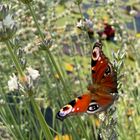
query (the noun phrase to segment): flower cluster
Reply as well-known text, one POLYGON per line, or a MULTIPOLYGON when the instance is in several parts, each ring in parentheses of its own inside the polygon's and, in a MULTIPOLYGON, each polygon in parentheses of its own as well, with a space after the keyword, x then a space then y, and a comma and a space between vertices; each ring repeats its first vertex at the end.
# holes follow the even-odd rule
POLYGON ((97 21, 94 22, 98 25, 94 25, 92 21, 90 19, 86 19, 82 20, 83 19, 78 19, 77 26, 77 28, 81 30, 85 30, 87 32, 90 39, 94 38, 94 32, 98 35, 99 39, 104 39, 113 41, 116 33, 115 27, 107 21, 106 20, 100 21, 97 22, 97 21))
POLYGON ((4 5, 0 5, 0 41, 5 41, 11 38, 15 33, 17 29, 16 23, 13 19, 12 15, 10 14, 9 13, 9 6, 4 5))
POLYGON ((84 19, 79 18, 77 24, 77 28, 81 30, 85 30, 88 34, 89 38, 92 38, 94 34, 93 27, 93 22, 89 19, 86 18, 84 19))
POLYGON ((25 76, 24 80, 20 78, 18 78, 14 73, 11 77, 10 75, 10 80, 8 82, 8 87, 10 91, 19 90, 25 91, 23 90, 28 89, 32 89, 35 85, 36 80, 37 80, 40 75, 38 70, 36 70, 31 67, 27 67, 26 69, 27 71, 26 78, 25 76))

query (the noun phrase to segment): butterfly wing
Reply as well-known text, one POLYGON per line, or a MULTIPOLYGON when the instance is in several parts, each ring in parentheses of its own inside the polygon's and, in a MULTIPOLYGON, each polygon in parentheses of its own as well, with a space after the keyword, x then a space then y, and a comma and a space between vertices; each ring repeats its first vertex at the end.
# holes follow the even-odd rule
POLYGON ((87 93, 83 94, 83 95, 76 98, 60 109, 61 110, 57 113, 56 117, 61 120, 64 120, 67 116, 77 113, 75 114, 79 113, 83 113, 86 112, 89 105, 91 101, 92 95, 93 94, 87 93))
POLYGON ((100 94, 96 94, 87 93, 83 94, 83 95, 76 98, 60 109, 61 110, 57 113, 56 118, 62 121, 67 117, 72 115, 79 114, 83 113, 92 114, 99 112, 103 110, 103 106, 107 106, 105 105, 109 103, 110 100, 110 104, 112 100, 112 96, 109 96, 109 95, 105 97, 105 96, 101 98, 102 97, 98 95, 100 94))
POLYGON ((104 54, 102 50, 102 44, 98 42, 93 46, 91 65, 92 73, 92 77, 93 85, 89 86, 88 89, 90 92, 83 94, 83 95, 76 98, 60 109, 56 116, 58 119, 63 120, 68 116, 72 115, 73 114, 85 113, 85 112, 89 114, 94 114, 94 113, 102 111, 109 107, 114 101, 115 98, 111 93, 117 92, 117 74, 114 70, 112 65, 104 54))
POLYGON ((109 61, 109 60, 104 54, 102 50, 102 43, 98 42, 96 42, 93 48, 92 54, 91 65, 92 77, 93 85, 89 86, 88 88, 94 95, 93 97, 96 103, 99 104, 102 109, 103 110, 109 106, 114 102, 115 98, 111 93, 117 93, 117 74, 112 65, 109 61))
POLYGON ((100 89, 101 89, 109 93, 112 93, 117 92, 117 74, 112 65, 109 61, 109 60, 104 54, 102 50, 102 43, 98 42, 96 42, 93 48, 92 55, 91 64, 92 76, 93 86, 96 88, 96 86, 98 86, 97 88, 100 89))

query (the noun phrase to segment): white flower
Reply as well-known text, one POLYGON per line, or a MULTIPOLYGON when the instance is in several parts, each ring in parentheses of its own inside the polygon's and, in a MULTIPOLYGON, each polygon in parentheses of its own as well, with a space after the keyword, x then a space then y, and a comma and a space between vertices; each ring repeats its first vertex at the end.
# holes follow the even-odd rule
POLYGON ((111 20, 110 23, 112 25, 116 22, 113 20, 111 20))
POLYGON ((118 39, 116 35, 114 38, 114 41, 117 41, 118 39))
POLYGON ((1 105, 5 104, 5 100, 1 99, 0 101, 0 105, 1 105))
POLYGON ((99 115, 99 119, 103 121, 105 120, 105 114, 104 113, 100 113, 99 115))
POLYGON ((81 20, 77 22, 77 27, 83 27, 84 25, 83 26, 83 21, 81 20))
POLYGON ((53 85, 52 83, 52 87, 56 87, 56 86, 55 82, 53 85))
POLYGON ((93 22, 89 19, 85 19, 85 23, 88 28, 92 28, 93 26, 93 22))
POLYGON ((132 16, 133 16, 137 15, 137 11, 136 10, 132 10, 128 13, 132 16))
POLYGON ((124 26, 122 25, 120 25, 120 29, 123 30, 124 30, 124 26))
POLYGON ((11 128, 14 128, 14 125, 11 125, 11 128))
POLYGON ((26 68, 30 77, 34 80, 35 80, 40 76, 39 71, 34 69, 30 67, 29 67, 27 68, 26 68))
POLYGON ((14 22, 11 15, 7 15, 5 19, 3 21, 4 25, 8 27, 14 24, 14 22))
POLYGON ((114 0, 107 0, 107 3, 110 4, 114 3, 116 1, 114 0))
POLYGON ((17 78, 15 74, 12 75, 14 76, 10 76, 10 80, 8 82, 8 87, 10 91, 14 91, 14 90, 18 89, 18 83, 17 78))
POLYGON ((80 84, 80 82, 81 81, 77 80, 76 79, 75 84, 80 84))

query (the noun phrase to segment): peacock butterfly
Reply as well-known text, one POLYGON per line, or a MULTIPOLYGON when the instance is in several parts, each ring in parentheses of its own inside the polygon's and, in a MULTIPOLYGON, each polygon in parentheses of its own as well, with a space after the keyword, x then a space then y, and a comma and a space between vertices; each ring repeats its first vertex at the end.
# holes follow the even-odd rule
POLYGON ((97 41, 93 47, 91 61, 91 70, 92 80, 93 84, 89 85, 87 89, 89 90, 82 95, 76 98, 60 109, 61 110, 57 113, 56 118, 63 121, 66 117, 71 115, 81 113, 94 114, 98 112, 104 111, 110 106, 111 106, 116 98, 117 92, 117 73, 113 67, 109 60, 104 54, 102 50, 102 43, 97 41), (116 94, 111 94, 114 93, 116 94))

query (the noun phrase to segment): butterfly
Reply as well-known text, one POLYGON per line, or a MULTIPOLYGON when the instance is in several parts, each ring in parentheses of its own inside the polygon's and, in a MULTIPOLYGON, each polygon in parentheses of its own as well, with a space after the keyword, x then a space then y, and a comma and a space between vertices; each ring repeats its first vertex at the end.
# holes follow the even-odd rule
POLYGON ((98 112, 104 111, 113 104, 114 100, 116 99, 117 91, 117 73, 107 57, 104 54, 102 50, 102 43, 100 42, 96 42, 93 47, 92 51, 91 62, 91 68, 92 84, 88 86, 87 91, 82 95, 76 98, 60 109, 61 110, 57 113, 56 118, 62 121, 68 116, 75 114, 84 113, 90 114, 94 114, 98 112))

